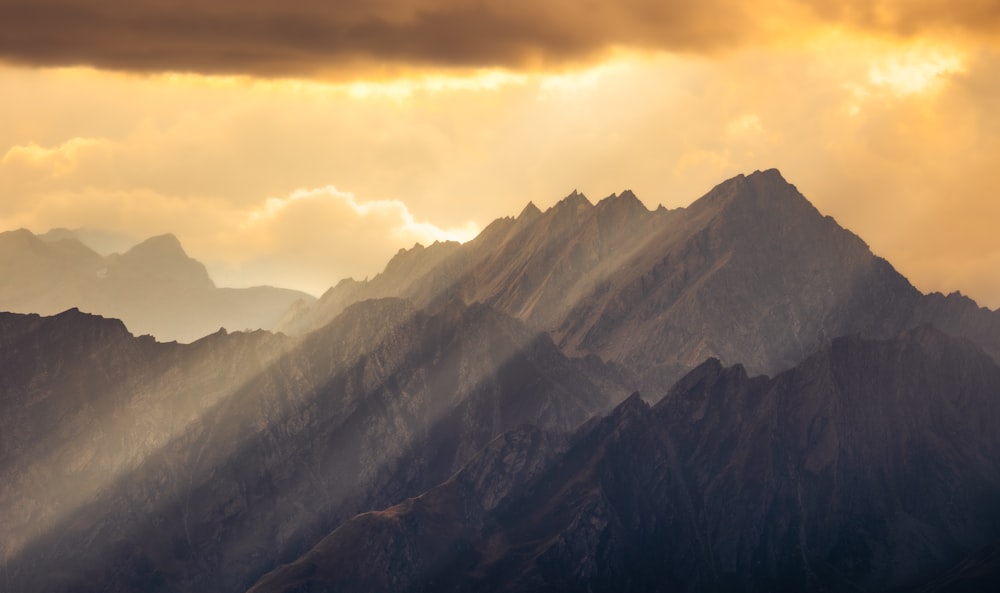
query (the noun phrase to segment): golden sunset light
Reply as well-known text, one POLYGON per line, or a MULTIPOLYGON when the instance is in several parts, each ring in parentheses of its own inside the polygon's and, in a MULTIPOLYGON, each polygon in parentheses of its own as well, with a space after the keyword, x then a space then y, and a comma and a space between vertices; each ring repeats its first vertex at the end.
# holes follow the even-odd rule
POLYGON ((996 167, 1000 123, 996 111, 1000 63, 997 4, 992 2, 768 3, 767 7, 720 1, 697 5, 634 1, 583 8, 576 3, 480 3, 474 8, 446 1, 326 4, 304 1, 192 4, 162 9, 135 3, 0 3, 0 80, 7 117, 0 129, 0 228, 90 228, 138 239, 173 232, 221 285, 282 284, 318 294, 343 277, 373 275, 401 247, 447 239, 465 241, 494 218, 514 214, 528 201, 550 206, 575 188, 595 200, 630 187, 648 207, 686 205, 723 177, 776 166, 823 210, 860 235, 923 290, 961 290, 991 307, 1000 306, 1000 248, 991 225, 1000 213, 996 167))

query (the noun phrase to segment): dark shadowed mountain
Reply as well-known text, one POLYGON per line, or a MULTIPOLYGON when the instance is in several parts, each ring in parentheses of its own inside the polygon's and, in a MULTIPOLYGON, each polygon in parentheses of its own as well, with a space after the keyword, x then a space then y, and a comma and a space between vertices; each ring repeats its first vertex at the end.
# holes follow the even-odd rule
POLYGON ((685 209, 649 211, 628 191, 593 204, 576 192, 543 213, 530 204, 517 218, 498 219, 471 242, 399 253, 397 259, 419 260, 426 271, 416 282, 392 263, 372 281, 341 283, 283 327, 293 332, 324 322, 354 300, 378 296, 404 296, 420 307, 455 294, 467 302, 482 302, 522 320, 536 330, 549 332, 560 348, 570 355, 594 354, 635 374, 632 383, 646 390, 670 383, 708 357, 743 364, 754 373, 773 373, 790 367, 831 337, 855 333, 885 338, 928 321, 954 334, 968 336, 993 355, 1000 355, 1000 313, 985 310, 961 295, 922 295, 886 261, 874 255, 863 241, 817 210, 774 169, 727 180, 685 209))
POLYGON ((5 525, 0 552, 7 561, 25 547, 79 513, 82 506, 145 463, 147 459, 201 420, 206 409, 212 408, 281 354, 292 343, 288 338, 263 332, 226 334, 221 332, 189 345, 159 343, 149 336, 134 338, 120 321, 82 313, 74 309, 53 317, 0 313, 0 438, 0 524, 5 525))
MULTIPOLYGON (((8 315, 5 330, 16 341, 24 375, 12 374, 4 405, 11 420, 34 417, 37 401, 47 402, 52 410, 39 417, 62 426, 63 434, 52 451, 43 425, 23 425, 4 446, 13 477, 0 505, 4 517, 15 517, 27 507, 34 512, 18 520, 18 544, 7 548, 7 579, 12 591, 246 590, 264 571, 296 557, 349 516, 419 494, 448 477, 500 433, 528 424, 566 432, 608 405, 615 394, 597 361, 572 361, 563 356, 546 335, 527 332, 522 323, 481 305, 467 307, 455 300, 434 312, 418 311, 396 298, 354 304, 333 322, 267 361, 238 362, 232 341, 265 338, 213 335, 190 345, 164 344, 130 337, 120 323, 71 312, 51 319, 8 315), (153 451, 125 451, 133 465, 105 467, 115 446, 140 440, 148 432, 173 436, 153 451), (80 475, 108 478, 86 496, 66 501, 60 493, 80 475), (39 475, 33 456, 18 450, 19 442, 38 443, 49 463, 39 475), (96 402, 84 401, 66 382, 84 381, 96 402), (234 371, 232 378, 190 372, 209 365, 234 371), (82 377, 39 371, 40 364, 82 373, 82 377), (89 357, 96 362, 86 370, 75 361, 89 357), (100 423, 108 417, 119 419, 113 430, 100 423), (63 334, 77 336, 69 344, 57 345, 63 334), (230 388, 219 392, 216 381, 230 388)), ((286 337, 260 334, 287 346, 286 337)))
POLYGON ((1000 584, 991 545, 1000 532, 1000 367, 972 343, 922 326, 885 342, 842 337, 776 378, 749 377, 741 366, 726 368, 713 359, 690 372, 652 409, 635 395, 599 421, 589 422, 567 440, 552 439, 537 431, 521 430, 502 436, 452 478, 418 498, 352 518, 297 561, 266 575, 251 592, 357 591, 888 591, 955 576, 949 568, 965 558, 966 573, 993 563, 994 573, 979 573, 979 586, 1000 584))
POLYGON ((67 233, 57 233, 44 240, 23 229, 0 234, 0 310, 50 315, 75 307, 88 312, 121 319, 135 334, 151 334, 162 340, 192 341, 224 327, 235 330, 272 328, 295 302, 311 303, 314 297, 298 291, 267 287, 237 289, 216 287, 202 264, 188 257, 174 235, 163 235, 151 238, 120 254, 101 256, 67 233))

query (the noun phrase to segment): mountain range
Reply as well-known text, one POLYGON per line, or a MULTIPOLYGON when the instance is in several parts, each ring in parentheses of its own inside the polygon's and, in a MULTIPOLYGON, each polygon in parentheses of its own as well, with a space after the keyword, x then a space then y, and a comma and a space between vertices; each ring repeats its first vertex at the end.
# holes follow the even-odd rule
POLYGON ((817 210, 774 169, 726 180, 686 208, 648 210, 629 190, 593 203, 576 191, 544 212, 530 203, 517 217, 498 219, 468 244, 444 242, 402 250, 372 280, 343 280, 314 302, 288 298, 265 325, 226 325, 206 307, 185 313, 213 327, 272 327, 282 333, 216 331, 186 344, 159 342, 123 322, 95 315, 83 296, 112 276, 121 280, 111 292, 159 304, 168 320, 180 277, 198 295, 219 291, 193 259, 172 257, 173 265, 149 265, 153 253, 184 253, 173 238, 155 238, 119 256, 103 258, 68 239, 47 243, 25 231, 0 234, 0 262, 25 282, 0 284, 6 302, 59 304, 57 294, 82 300, 58 315, 0 313, 0 515, 4 586, 7 591, 724 591, 909 591, 988 590, 1000 582, 1000 315, 960 295, 922 294, 856 236, 817 210), (51 277, 80 286, 75 292, 52 288, 51 277))
POLYGON ((872 337, 890 337, 907 328, 929 322, 953 334, 970 336, 992 355, 1000 355, 1000 313, 983 309, 959 293, 923 295, 859 238, 819 212, 774 169, 725 180, 687 208, 647 210, 630 190, 592 204, 576 191, 543 213, 530 203, 518 217, 497 220, 468 244, 441 243, 399 252, 381 274, 366 282, 345 280, 277 327, 289 334, 303 333, 326 323, 353 301, 395 295, 423 307, 455 295, 467 302, 483 302, 549 335, 565 353, 576 356, 595 355, 634 374, 633 385, 644 392, 661 390, 708 357, 743 365, 752 373, 774 373, 788 368, 834 337, 856 333, 872 337))
POLYGON ((0 233, 0 269, 5 270, 0 280, 0 310, 51 315, 72 308, 119 319, 135 334, 151 334, 161 340, 193 341, 224 327, 231 329, 269 329, 277 324, 295 302, 309 303, 315 298, 303 292, 264 286, 238 289, 216 287, 203 265, 186 254, 177 238, 168 234, 150 238, 123 252, 103 256, 85 245, 70 231, 52 232, 37 236, 24 229, 0 233))

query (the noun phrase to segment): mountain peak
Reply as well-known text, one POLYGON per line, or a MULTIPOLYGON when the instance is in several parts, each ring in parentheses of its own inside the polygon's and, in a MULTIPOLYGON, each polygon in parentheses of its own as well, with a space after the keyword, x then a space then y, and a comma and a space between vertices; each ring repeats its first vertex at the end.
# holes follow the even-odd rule
POLYGON ((0 241, 7 243, 13 246, 23 246, 34 245, 42 243, 41 239, 25 228, 19 228, 19 229, 7 231, 0 233, 0 241))
POLYGON ((151 237, 136 245, 120 256, 113 263, 113 274, 120 277, 143 278, 146 283, 153 278, 170 279, 170 284, 176 287, 183 286, 190 290, 207 290, 215 287, 207 272, 205 266, 187 255, 177 237, 172 234, 164 234, 151 237))
POLYGON ((164 234, 151 237, 132 247, 126 254, 163 255, 180 255, 186 259, 188 257, 177 237, 169 232, 164 234))
POLYGON ((777 169, 773 168, 762 171, 758 170, 748 175, 739 174, 719 184, 688 207, 689 212, 696 215, 705 212, 712 211, 718 213, 732 211, 739 218, 766 216, 770 217, 782 213, 798 217, 810 211, 819 217, 819 212, 798 190, 795 186, 787 182, 777 169))
POLYGON ((528 203, 517 217, 516 220, 523 222, 530 222, 542 215, 541 211, 531 200, 528 203))
POLYGON ((779 181, 783 183, 788 183, 777 168, 772 167, 764 170, 756 170, 747 177, 749 179, 766 179, 774 181, 779 181))
POLYGON ((574 211, 580 211, 587 210, 593 207, 593 204, 587 199, 585 195, 574 189, 571 193, 557 203, 552 209, 571 209, 574 211))
POLYGON ((621 194, 612 194, 597 203, 596 208, 601 211, 609 210, 634 213, 638 212, 645 213, 650 212, 645 206, 635 195, 631 190, 626 189, 621 194))

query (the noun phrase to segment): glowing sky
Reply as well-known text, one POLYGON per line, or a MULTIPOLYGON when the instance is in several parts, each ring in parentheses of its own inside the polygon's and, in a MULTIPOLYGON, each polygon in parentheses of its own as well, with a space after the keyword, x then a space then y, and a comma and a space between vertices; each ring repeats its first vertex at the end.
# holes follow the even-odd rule
POLYGON ((960 290, 992 308, 1000 304, 1000 0, 843 2, 625 1, 306 0, 105 0, 0 0, 0 229, 88 226, 137 238, 173 231, 221 285, 279 284, 318 293, 342 277, 374 275, 398 248, 445 238, 468 239, 495 217, 516 214, 530 200, 544 208, 577 188, 594 200, 630 188, 648 205, 684 206, 727 177, 775 166, 824 212, 857 233, 923 290, 960 290))

